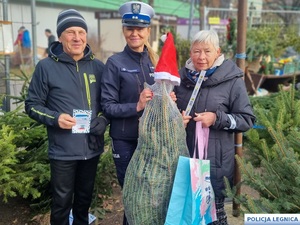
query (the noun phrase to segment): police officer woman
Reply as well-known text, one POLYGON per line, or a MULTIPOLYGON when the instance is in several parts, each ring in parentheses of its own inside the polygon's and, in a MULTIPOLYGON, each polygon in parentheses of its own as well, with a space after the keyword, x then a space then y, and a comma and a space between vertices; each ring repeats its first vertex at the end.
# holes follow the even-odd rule
MULTIPOLYGON (((123 51, 112 56, 108 59, 104 69, 102 80, 102 100, 103 112, 111 120, 110 129, 110 136, 112 139, 112 146, 113 156, 117 172, 117 175, 120 186, 123 187, 126 169, 137 146, 139 117, 141 116, 144 108, 147 101, 151 100, 152 96, 150 89, 144 88, 144 83, 151 85, 155 82, 152 75, 158 58, 148 43, 151 29, 150 27, 151 19, 154 15, 154 11, 151 6, 142 2, 132 1, 122 4, 118 11, 122 16, 122 29, 124 37, 126 41, 126 45, 123 51)), ((127 224, 125 217, 122 224, 127 224)))

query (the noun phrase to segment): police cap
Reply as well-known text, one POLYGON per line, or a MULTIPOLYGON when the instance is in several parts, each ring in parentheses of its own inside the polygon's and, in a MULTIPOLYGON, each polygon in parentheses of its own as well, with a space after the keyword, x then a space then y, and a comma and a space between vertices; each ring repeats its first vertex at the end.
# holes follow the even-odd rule
POLYGON ((150 26, 151 20, 155 13, 153 8, 149 5, 145 3, 137 1, 129 1, 131 2, 127 2, 120 6, 119 11, 122 17, 122 22, 123 26, 129 26, 146 27, 150 26))

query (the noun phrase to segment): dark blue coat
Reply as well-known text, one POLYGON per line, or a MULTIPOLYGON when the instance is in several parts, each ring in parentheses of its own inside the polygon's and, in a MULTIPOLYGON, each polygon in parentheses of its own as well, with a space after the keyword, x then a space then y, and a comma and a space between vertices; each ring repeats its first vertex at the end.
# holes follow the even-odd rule
POLYGON ((103 73, 101 91, 102 89, 102 101, 101 101, 104 114, 110 119, 110 135, 113 139, 126 140, 137 140, 138 136, 138 121, 143 112, 137 113, 136 109, 140 94, 144 88, 144 83, 153 84, 154 80, 153 76, 154 68, 149 58, 147 49, 140 53, 132 51, 127 45, 123 51, 112 56, 107 61, 103 73))
POLYGON ((89 159, 98 155, 104 150, 102 145, 98 151, 90 150, 88 144, 88 134, 73 134, 71 130, 61 129, 58 124, 58 118, 63 112, 73 116, 73 109, 92 110, 92 119, 96 117, 101 110, 100 99, 100 82, 104 65, 101 61, 95 59, 89 46, 86 47, 84 57, 78 61, 74 61, 70 56, 63 52, 62 45, 58 42, 54 42, 51 46, 48 58, 41 60, 36 67, 32 77, 28 92, 28 96, 25 102, 25 109, 29 116, 39 122, 47 126, 49 145, 49 149, 48 153, 50 159, 67 160, 80 160, 89 159))

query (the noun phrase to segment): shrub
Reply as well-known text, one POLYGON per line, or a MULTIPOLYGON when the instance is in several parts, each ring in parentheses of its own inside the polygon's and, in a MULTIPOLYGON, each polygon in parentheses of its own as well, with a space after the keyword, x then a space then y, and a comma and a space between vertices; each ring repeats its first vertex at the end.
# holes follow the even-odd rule
POLYGON ((298 213, 300 209, 300 204, 298 200, 300 195, 300 160, 299 156, 300 138, 300 106, 299 95, 293 87, 288 91, 282 91, 269 97, 264 97, 264 101, 253 99, 255 112, 257 116, 259 125, 262 125, 262 129, 253 129, 246 133, 245 144, 247 150, 244 158, 236 157, 242 174, 243 180, 240 185, 245 184, 249 186, 259 194, 259 198, 254 198, 247 194, 235 195, 236 187, 231 191, 227 182, 227 192, 229 196, 233 198, 235 202, 241 204, 242 211, 246 213, 298 213))

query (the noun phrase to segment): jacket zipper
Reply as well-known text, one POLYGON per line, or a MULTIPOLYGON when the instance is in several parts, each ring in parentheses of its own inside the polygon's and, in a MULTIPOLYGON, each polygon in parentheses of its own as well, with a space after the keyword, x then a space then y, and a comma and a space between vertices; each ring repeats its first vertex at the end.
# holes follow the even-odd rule
POLYGON ((142 84, 141 83, 141 82, 137 73, 134 75, 136 75, 138 90, 138 96, 141 92, 141 88, 140 88, 142 84))
MULTIPOLYGON (((80 85, 80 89, 82 89, 82 79, 80 75, 79 70, 78 62, 76 60, 76 69, 79 79, 80 85)), ((85 108, 84 99, 84 97, 81 91, 82 102, 84 106, 84 108, 82 110, 86 109, 85 108)))
POLYGON ((143 68, 142 59, 141 57, 140 61, 140 65, 142 73, 144 78, 144 82, 146 82, 146 78, 145 73, 143 68))
MULTIPOLYGON (((91 98, 90 89, 88 77, 86 73, 84 73, 83 76, 84 78, 85 88, 88 105, 89 110, 93 109, 91 107, 91 98)), ((87 137, 85 140, 86 144, 87 142, 87 137)), ((85 157, 85 161, 87 158, 88 157, 85 157)))
POLYGON ((86 89, 86 93, 88 105, 89 110, 91 110, 91 97, 90 92, 89 81, 86 73, 83 74, 84 76, 85 85, 86 89))
POLYGON ((205 108, 204 106, 205 110, 204 110, 206 113, 207 109, 207 103, 210 90, 209 87, 208 89, 205 101, 205 108))
MULTIPOLYGON (((91 110, 91 98, 89 84, 88 78, 86 73, 83 74, 84 79, 85 89, 87 98, 88 106, 89 110, 91 110)), ((77 60, 76 63, 76 69, 79 75, 80 84, 82 85, 81 77, 79 71, 79 66, 77 60)), ((86 153, 84 157, 84 160, 87 160, 86 154, 87 156, 87 151, 86 149, 86 153)), ((84 97, 82 93, 81 96, 82 94, 83 105, 85 105, 84 102, 84 97)), ((86 134, 85 143, 87 147, 87 136, 86 134)), ((84 107, 85 109, 85 106, 84 107)))

